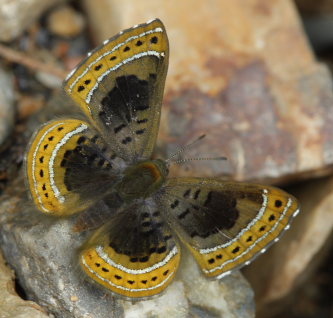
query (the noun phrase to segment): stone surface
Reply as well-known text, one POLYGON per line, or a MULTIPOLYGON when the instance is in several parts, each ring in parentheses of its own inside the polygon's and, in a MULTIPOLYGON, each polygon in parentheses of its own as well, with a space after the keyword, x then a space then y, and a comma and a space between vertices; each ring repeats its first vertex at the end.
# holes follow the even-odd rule
POLYGON ((208 137, 194 148, 186 152, 186 157, 211 157, 225 155, 229 162, 192 162, 176 167, 176 173, 184 175, 229 175, 239 180, 254 179, 278 182, 306 175, 320 175, 332 171, 333 155, 333 100, 331 76, 326 67, 315 60, 292 2, 284 0, 270 1, 255 0, 245 1, 213 0, 209 2, 197 2, 195 10, 198 14, 183 14, 193 7, 192 1, 167 1, 145 0, 135 3, 131 1, 99 0, 93 2, 88 0, 84 4, 95 34, 98 43, 121 30, 156 17, 162 18, 168 32, 171 52, 160 135, 160 150, 167 156, 183 145, 205 133, 208 137))
POLYGON ((11 75, 0 68, 0 148, 12 132, 14 127, 15 114, 15 110, 14 101, 15 101, 14 94, 13 79, 11 75))
POLYGON ((31 301, 25 301, 20 298, 16 293, 14 287, 14 275, 13 271, 6 266, 1 251, 0 252, 0 318, 32 318, 30 317, 38 318, 44 318, 49 317, 41 307, 31 301))
POLYGON ((305 182, 303 185, 298 185, 293 192, 299 199, 301 203, 302 211, 292 224, 292 230, 286 233, 279 244, 274 245, 270 250, 257 260, 250 266, 245 269, 245 273, 256 293, 256 301, 259 317, 272 317, 273 313, 277 313, 285 308, 283 304, 290 305, 288 300, 292 299, 293 294, 297 292, 303 282, 310 277, 320 264, 333 244, 333 176, 305 182))
POLYGON ((64 2, 66 0, 50 0, 46 1, 34 0, 18 0, 14 1, 10 0, 0 0, 0 41, 11 41, 17 37, 32 23, 46 10, 55 4, 64 2))
POLYGON ((164 294, 151 300, 136 302, 130 302, 114 297, 88 280, 78 266, 77 259, 78 248, 82 245, 89 233, 73 233, 73 219, 57 219, 41 215, 35 208, 28 204, 27 199, 22 194, 24 192, 22 179, 18 178, 9 189, 8 195, 2 197, 0 204, 0 240, 6 259, 13 267, 25 292, 49 313, 62 318, 78 317, 83 318, 107 318, 114 317, 135 318, 158 317, 165 318, 208 317, 241 318, 254 317, 253 291, 239 272, 232 275, 220 281, 211 281, 203 278, 193 258, 185 252, 179 272, 175 280, 164 294))

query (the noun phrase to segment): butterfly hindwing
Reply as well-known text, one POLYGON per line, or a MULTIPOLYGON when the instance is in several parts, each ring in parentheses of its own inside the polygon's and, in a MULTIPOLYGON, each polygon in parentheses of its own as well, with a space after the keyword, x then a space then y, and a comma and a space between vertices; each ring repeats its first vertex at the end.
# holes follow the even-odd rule
POLYGON ((84 112, 106 139, 114 151, 127 161, 132 162, 139 159, 146 159, 150 157, 157 137, 164 86, 168 63, 168 41, 163 24, 157 19, 146 24, 142 24, 122 32, 115 36, 93 51, 76 69, 66 80, 64 86, 65 90, 78 104, 84 112))
POLYGON ((122 162, 107 146, 100 135, 86 122, 76 119, 54 120, 42 126, 33 138, 26 156, 26 168, 27 180, 32 198, 39 209, 44 213, 60 215, 68 215, 86 208, 107 192, 115 179, 122 162))
POLYGON ((170 284, 177 270, 180 258, 180 250, 170 231, 164 222, 158 209, 152 200, 141 200, 123 209, 111 218, 105 226, 98 230, 82 249, 80 260, 82 268, 91 278, 112 291, 125 297, 140 298, 152 296, 161 292, 170 284))
POLYGON ((175 230, 184 243, 191 251, 205 274, 210 277, 221 278, 232 270, 247 264, 256 256, 266 250, 269 245, 278 239, 282 232, 289 227, 290 220, 298 213, 298 204, 295 198, 283 191, 273 187, 211 179, 191 178, 174 178, 167 181, 159 200, 175 230))

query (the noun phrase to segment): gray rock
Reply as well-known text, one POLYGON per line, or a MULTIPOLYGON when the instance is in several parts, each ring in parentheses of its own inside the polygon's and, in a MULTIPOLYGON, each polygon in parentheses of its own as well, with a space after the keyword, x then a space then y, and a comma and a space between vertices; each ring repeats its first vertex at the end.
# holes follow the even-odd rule
POLYGON ((200 272, 193 258, 183 248, 183 257, 179 272, 173 283, 169 286, 164 294, 151 300, 135 302, 122 300, 112 295, 106 290, 99 287, 89 281, 79 267, 77 263, 77 250, 85 240, 90 233, 76 233, 72 231, 74 219, 57 219, 42 215, 30 204, 22 193, 24 193, 22 178, 10 187, 11 195, 2 197, 0 204, 0 242, 7 260, 15 270, 21 285, 29 297, 57 317, 103 318, 118 317, 130 318, 159 317, 218 317, 231 318, 254 317, 254 307, 253 292, 240 273, 236 273, 220 281, 213 281, 205 279, 200 272))
POLYGON ((11 76, 0 68, 0 147, 12 132, 14 125, 15 112, 14 101, 14 93, 13 80, 11 76))
POLYGON ((0 318, 32 318, 30 317, 38 318, 47 318, 48 316, 38 305, 30 301, 26 301, 20 298, 16 293, 14 287, 14 272, 5 265, 5 261, 0 252, 0 318))
POLYGON ((10 41, 14 39, 18 36, 46 10, 52 6, 58 3, 64 2, 64 0, 50 0, 46 1, 34 0, 0 0, 0 41, 10 41))

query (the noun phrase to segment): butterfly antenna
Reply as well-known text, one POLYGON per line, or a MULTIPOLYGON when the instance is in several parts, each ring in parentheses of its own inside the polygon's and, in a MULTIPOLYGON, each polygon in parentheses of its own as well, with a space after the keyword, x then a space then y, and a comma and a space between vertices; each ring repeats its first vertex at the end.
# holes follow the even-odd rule
POLYGON ((195 144, 200 141, 207 136, 204 134, 203 134, 196 139, 190 143, 184 146, 183 146, 174 153, 167 159, 165 160, 167 164, 168 163, 171 161, 175 161, 173 160, 171 160, 191 147, 195 144))
POLYGON ((217 161, 222 160, 227 160, 227 158, 223 156, 219 156, 221 157, 210 157, 202 158, 204 157, 196 158, 187 158, 181 159, 174 161, 173 162, 173 163, 180 164, 192 161, 196 161, 209 160, 213 160, 217 161))

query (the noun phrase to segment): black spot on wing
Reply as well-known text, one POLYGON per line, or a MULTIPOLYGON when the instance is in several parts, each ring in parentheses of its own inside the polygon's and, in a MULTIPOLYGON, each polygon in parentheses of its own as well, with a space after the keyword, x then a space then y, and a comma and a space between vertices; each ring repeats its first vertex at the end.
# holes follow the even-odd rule
POLYGON ((138 129, 140 130, 136 130, 135 133, 138 135, 142 135, 145 131, 145 129, 138 129))
POLYGON ((190 196, 191 190, 190 188, 188 189, 183 193, 183 197, 186 198, 188 198, 190 196))
POLYGON ((180 219, 180 220, 185 218, 187 214, 188 215, 190 213, 190 209, 188 208, 180 214, 178 215, 178 219, 180 219))
POLYGON ((116 78, 116 84, 101 101, 101 110, 99 114, 105 125, 109 125, 115 123, 120 126, 125 120, 129 123, 136 117, 136 113, 145 110, 149 108, 149 92, 150 90, 148 81, 139 79, 136 75, 128 75, 126 76, 121 76, 116 78))
POLYGON ((147 123, 148 121, 148 119, 146 118, 138 120, 137 119, 137 123, 140 124, 147 123))
POLYGON ((153 44, 157 44, 158 42, 158 37, 157 36, 153 36, 150 40, 151 43, 153 44))
POLYGON ((199 188, 196 192, 195 190, 194 197, 193 197, 196 201, 196 198, 197 200, 201 191, 199 188))
POLYGON ((152 209, 148 211, 144 208, 141 208, 140 204, 134 204, 134 207, 132 207, 117 218, 115 222, 112 222, 112 227, 109 231, 109 246, 113 248, 118 254, 123 254, 128 256, 131 262, 147 262, 152 254, 162 254, 168 251, 174 243, 171 239, 172 237, 166 227, 161 216, 162 213, 158 210, 152 209))
POLYGON ((122 129, 126 127, 128 125, 122 124, 120 124, 120 125, 114 128, 114 132, 115 134, 119 133, 122 129))
MULTIPOLYGON (((212 235, 223 232, 223 230, 227 230, 234 227, 239 217, 239 211, 237 207, 237 195, 233 194, 216 191, 210 191, 204 196, 198 189, 193 193, 192 197, 198 204, 201 199, 203 204, 195 205, 193 204, 179 213, 177 216, 182 223, 186 230, 192 238, 197 237, 206 238, 212 235)), ((190 194, 188 190, 183 193, 183 197, 187 198, 190 194)), ((259 192, 259 196, 253 197, 257 200, 261 199, 262 203, 262 197, 259 192)))
POLYGON ((283 204, 284 203, 280 200, 278 198, 275 202, 275 207, 280 208, 283 204))
POLYGON ((101 64, 99 64, 95 66, 94 69, 95 71, 99 71, 102 67, 104 65, 101 64))

